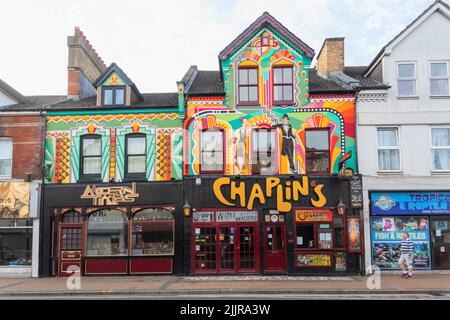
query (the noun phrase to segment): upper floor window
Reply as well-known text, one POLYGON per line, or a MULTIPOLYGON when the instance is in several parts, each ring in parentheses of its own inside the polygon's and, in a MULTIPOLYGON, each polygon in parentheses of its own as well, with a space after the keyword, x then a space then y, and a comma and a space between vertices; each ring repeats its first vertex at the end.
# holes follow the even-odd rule
POLYGON ((81 162, 80 166, 81 170, 81 174, 84 178, 88 178, 99 179, 101 175, 101 166, 102 162, 101 151, 101 137, 98 135, 85 135, 81 137, 81 162))
POLYGON ((257 174, 272 174, 276 169, 276 154, 275 150, 276 130, 260 128, 252 130, 252 173, 257 174))
POLYGON ((125 103, 125 87, 123 86, 104 86, 102 89, 103 94, 102 95, 102 104, 106 106, 117 105, 124 105, 125 103))
POLYGON ((282 104, 291 104, 293 101, 293 68, 290 66, 285 66, 281 67, 274 67, 273 71, 274 73, 273 89, 274 99, 274 103, 282 104))
POLYGON ((432 138, 432 170, 450 170, 450 128, 431 128, 432 138))
POLYGON ((430 96, 449 96, 449 73, 448 62, 444 61, 442 62, 430 62, 430 96))
POLYGON ((329 129, 307 129, 305 133, 306 143, 306 157, 307 173, 329 173, 330 169, 329 162, 330 164, 329 133, 329 129))
POLYGON ((377 128, 378 144, 378 169, 382 171, 396 171, 400 170, 400 152, 398 132, 398 128, 377 128))
POLYGON ((201 156, 200 173, 224 173, 224 134, 222 130, 206 130, 201 132, 201 156))
POLYGON ((417 95, 416 63, 412 62, 406 63, 397 63, 397 75, 398 97, 412 97, 417 95))
POLYGON ((7 179, 11 178, 12 174, 12 154, 13 148, 12 143, 12 139, 8 138, 0 138, 0 179, 7 179))
POLYGON ((146 138, 145 134, 130 134, 126 136, 126 171, 127 175, 140 175, 145 174, 146 168, 146 138))
POLYGON ((258 105, 258 67, 239 67, 238 72, 238 88, 239 104, 244 105, 258 105))

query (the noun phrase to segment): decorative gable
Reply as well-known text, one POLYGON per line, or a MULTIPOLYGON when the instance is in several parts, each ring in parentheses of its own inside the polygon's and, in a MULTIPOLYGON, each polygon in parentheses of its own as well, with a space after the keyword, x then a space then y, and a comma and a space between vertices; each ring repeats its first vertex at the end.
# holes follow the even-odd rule
POLYGON ((126 85, 126 82, 116 73, 118 72, 112 72, 108 78, 102 83, 102 86, 115 86, 122 85, 120 86, 126 85))

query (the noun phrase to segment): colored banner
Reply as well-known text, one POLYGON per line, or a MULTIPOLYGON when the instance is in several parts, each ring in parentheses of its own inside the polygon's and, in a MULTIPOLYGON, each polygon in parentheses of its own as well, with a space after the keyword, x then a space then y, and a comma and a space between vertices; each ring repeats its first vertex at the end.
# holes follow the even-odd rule
POLYGON ((383 269, 399 269, 398 261, 400 257, 400 246, 402 239, 402 231, 406 230, 410 237, 414 245, 413 264, 414 269, 431 269, 429 222, 428 217, 391 217, 387 216, 385 217, 373 217, 371 220, 372 259, 372 263, 383 269))
POLYGON ((372 192, 370 195, 371 211, 372 215, 384 215, 388 214, 401 215, 419 215, 442 214, 450 214, 450 192, 372 192))
POLYGON ((297 254, 296 260, 297 262, 297 267, 331 267, 331 255, 327 254, 297 254))
POLYGON ((295 213, 295 218, 296 222, 331 222, 333 214, 332 211, 328 210, 296 210, 295 213))
POLYGON ((12 182, 10 183, 0 183, 0 218, 5 218, 9 219, 18 218, 29 218, 30 194, 30 183, 22 182, 12 182))

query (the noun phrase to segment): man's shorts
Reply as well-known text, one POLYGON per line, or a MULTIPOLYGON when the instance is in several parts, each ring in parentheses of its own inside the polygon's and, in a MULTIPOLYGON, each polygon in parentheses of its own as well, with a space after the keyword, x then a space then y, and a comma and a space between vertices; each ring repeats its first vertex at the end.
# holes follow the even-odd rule
POLYGON ((399 261, 399 264, 403 264, 407 266, 407 268, 412 268, 413 264, 412 255, 411 256, 407 254, 401 254, 399 261))

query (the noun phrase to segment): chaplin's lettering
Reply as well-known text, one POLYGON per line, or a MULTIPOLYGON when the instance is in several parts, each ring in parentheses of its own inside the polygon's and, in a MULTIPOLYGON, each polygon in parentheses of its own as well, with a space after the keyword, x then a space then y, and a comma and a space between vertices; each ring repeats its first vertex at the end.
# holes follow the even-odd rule
POLYGON ((290 201, 297 201, 302 197, 310 196, 311 205, 319 208, 325 206, 326 202, 326 198, 323 193, 324 184, 309 184, 308 176, 303 176, 301 180, 287 181, 282 183, 280 178, 274 177, 268 177, 265 181, 265 193, 260 183, 254 183, 251 187, 250 196, 246 197, 247 184, 244 181, 236 182, 227 177, 218 178, 213 185, 213 190, 216 197, 221 203, 227 206, 236 206, 237 199, 240 207, 245 207, 250 210, 254 207, 256 200, 262 205, 266 203, 267 199, 276 196, 277 210, 281 212, 289 212, 292 208, 290 201), (222 188, 229 185, 228 198, 224 193, 222 188), (310 195, 310 187, 312 188, 314 194, 310 195))

